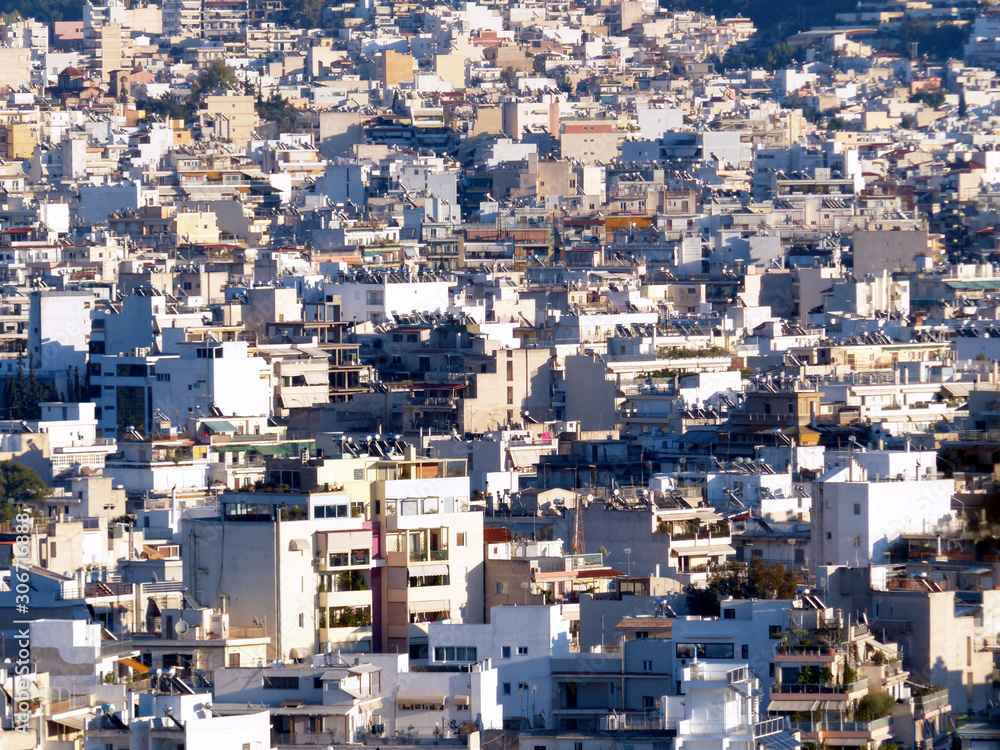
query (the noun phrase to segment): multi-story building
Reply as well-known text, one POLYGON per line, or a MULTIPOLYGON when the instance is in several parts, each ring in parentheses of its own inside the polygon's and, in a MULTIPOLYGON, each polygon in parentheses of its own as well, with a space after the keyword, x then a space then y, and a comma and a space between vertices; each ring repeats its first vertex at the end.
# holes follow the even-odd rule
POLYGON ((184 39, 200 38, 202 31, 202 0, 164 0, 162 14, 162 26, 164 37, 184 39))
POLYGON ((422 624, 443 620, 479 623, 483 618, 483 515, 469 507, 471 490, 464 460, 437 460, 417 458, 412 450, 403 460, 378 462, 375 466, 372 493, 373 518, 378 521, 380 547, 386 560, 386 567, 375 570, 383 598, 379 605, 382 615, 378 650, 408 653, 413 639, 423 639, 422 624))

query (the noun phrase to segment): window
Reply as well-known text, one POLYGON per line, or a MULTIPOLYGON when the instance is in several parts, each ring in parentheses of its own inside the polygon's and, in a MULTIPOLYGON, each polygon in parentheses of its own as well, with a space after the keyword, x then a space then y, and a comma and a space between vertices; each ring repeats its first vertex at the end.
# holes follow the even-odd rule
POLYGON ((861 537, 859 536, 855 536, 854 539, 854 547, 856 548, 860 548, 861 546, 861 537))
POLYGON ((461 532, 456 535, 456 547, 466 547, 467 533, 461 532))
POLYGON ((733 644, 719 643, 678 643, 676 646, 676 657, 682 659, 690 659, 694 658, 705 659, 735 659, 735 649, 733 644))
POLYGON ((299 680, 297 676, 269 675, 264 675, 263 680, 263 689, 288 690, 299 690, 299 680))
POLYGON ((514 391, 513 387, 507 387, 507 405, 514 405, 514 391))
MULTIPOLYGON (((495 593, 498 595, 509 595, 509 584, 506 582, 496 582, 495 587, 495 593)), ((506 647, 508 651, 509 653, 509 647, 506 647)))
POLYGON ((501 649, 501 659, 510 659, 511 655, 511 646, 503 646, 501 649))
POLYGON ((358 468, 353 470, 353 479, 356 481, 363 481, 364 477, 364 472, 363 468, 358 468))
POLYGON ((653 696, 642 696, 642 709, 651 709, 655 708, 655 700, 653 696))
POLYGON ((434 652, 434 660, 440 662, 477 662, 477 647, 460 647, 448 646, 446 647, 435 647, 434 652))
POLYGON ((741 659, 749 659, 749 648, 748 644, 743 644, 741 647, 741 659))
POLYGON ((502 695, 511 695, 511 683, 505 681, 502 685, 502 695))
POLYGON ((299 613, 298 618, 299 628, 304 628, 305 626, 305 617, 304 613, 299 613))
POLYGON ((728 608, 723 610, 723 619, 735 619, 735 609, 728 608))
POLYGON ((769 625, 769 639, 780 639, 782 636, 782 629, 780 625, 769 625))
POLYGON ((530 683, 518 683, 518 689, 519 693, 524 694, 528 693, 530 690, 530 683))
POLYGON ((775 662, 774 664, 773 662, 769 664, 769 676, 774 677, 775 675, 775 662))
POLYGON ((517 654, 520 655, 527 655, 528 653, 528 647, 526 646, 518 646, 517 650, 517 654))
POLYGON ((653 664, 652 660, 643 660, 642 662, 641 671, 646 672, 653 672, 653 664))
POLYGON ((574 741, 574 750, 583 750, 583 742, 576 741, 575 743, 574 741))
POLYGON ((826 538, 827 540, 831 540, 832 538, 832 533, 830 532, 826 532, 826 538))
POLYGON ((861 504, 859 503, 855 503, 854 506, 854 515, 861 515, 861 504))

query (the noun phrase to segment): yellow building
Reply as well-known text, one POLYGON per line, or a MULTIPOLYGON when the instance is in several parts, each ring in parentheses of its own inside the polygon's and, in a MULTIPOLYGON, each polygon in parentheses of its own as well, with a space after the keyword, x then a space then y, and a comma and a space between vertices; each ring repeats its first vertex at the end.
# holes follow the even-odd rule
POLYGON ((217 244, 220 238, 215 212, 189 212, 176 214, 173 223, 173 234, 178 245, 189 244, 217 244))
POLYGON ((35 149, 37 125, 21 122, 8 122, 0 125, 0 158, 9 159, 30 159, 35 149))

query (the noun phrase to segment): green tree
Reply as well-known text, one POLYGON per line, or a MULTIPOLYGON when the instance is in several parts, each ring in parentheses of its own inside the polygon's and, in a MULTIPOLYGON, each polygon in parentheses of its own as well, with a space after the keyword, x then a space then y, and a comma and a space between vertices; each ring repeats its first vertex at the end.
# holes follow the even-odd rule
POLYGON ((4 380, 4 388, 0 402, 3 418, 15 420, 32 420, 39 419, 41 415, 40 403, 59 400, 59 394, 51 383, 39 381, 33 363, 29 363, 29 370, 25 372, 23 357, 18 362, 17 373, 13 376, 8 375, 4 380))
POLYGON ((146 112, 147 116, 156 115, 164 119, 173 119, 185 121, 193 119, 194 115, 194 103, 189 100, 183 100, 172 94, 167 94, 153 99, 138 100, 135 107, 146 112))
POLYGON ((927 90, 918 92, 912 95, 908 100, 912 103, 922 103, 931 108, 936 109, 944 104, 945 96, 943 92, 938 88, 933 90, 927 90))
POLYGON ((225 92, 229 87, 237 84, 238 78, 233 68, 220 59, 215 61, 208 67, 202 71, 191 90, 191 99, 198 102, 205 96, 225 92))
POLYGON ((797 581, 795 573, 789 568, 780 563, 768 564, 758 559, 753 559, 747 571, 747 598, 770 599, 789 599, 794 598, 797 592, 797 581))
POLYGON ((858 721, 871 721, 889 716, 892 712, 896 701, 890 693, 882 691, 871 691, 859 700, 855 713, 855 716, 858 721))
POLYGON ((256 107, 257 113, 261 120, 275 123, 280 134, 294 131, 299 111, 286 99, 276 94, 272 94, 268 100, 258 100, 256 107))
POLYGON ((324 0, 286 0, 284 18, 291 24, 299 27, 312 28, 320 28, 322 24, 322 14, 324 6, 324 0))
POLYGON ((21 507, 37 504, 50 495, 50 489, 34 470, 16 461, 2 461, 0 465, 0 518, 6 521, 12 519, 21 507))
POLYGON ((687 604, 692 614, 703 616, 717 616, 720 610, 719 601, 722 597, 732 597, 738 599, 793 599, 797 590, 797 583, 795 573, 780 563, 768 564, 755 558, 749 565, 737 562, 731 563, 713 572, 704 588, 690 587, 687 596, 687 604))

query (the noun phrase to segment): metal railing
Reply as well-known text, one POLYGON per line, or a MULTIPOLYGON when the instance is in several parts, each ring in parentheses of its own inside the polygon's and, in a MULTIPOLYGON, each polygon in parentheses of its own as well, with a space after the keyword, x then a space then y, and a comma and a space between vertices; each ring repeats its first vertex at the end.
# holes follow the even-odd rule
POLYGON ((949 701, 949 694, 946 688, 941 689, 919 696, 914 696, 914 703, 915 709, 919 711, 928 712, 942 708, 948 705, 949 701))
POLYGON ((137 650, 131 638, 115 641, 102 641, 100 651, 102 658, 119 655, 137 650))
POLYGON ((753 736, 756 738, 777 733, 783 731, 786 725, 786 720, 784 716, 755 723, 752 728, 753 736))
POLYGON ((846 684, 794 683, 782 683, 774 686, 774 692, 785 694, 839 694, 863 691, 868 688, 868 679, 861 679, 852 683, 846 684))
POLYGON ((892 718, 888 716, 870 721, 822 721, 790 722, 790 729, 813 733, 826 731, 871 733, 891 726, 892 718))

